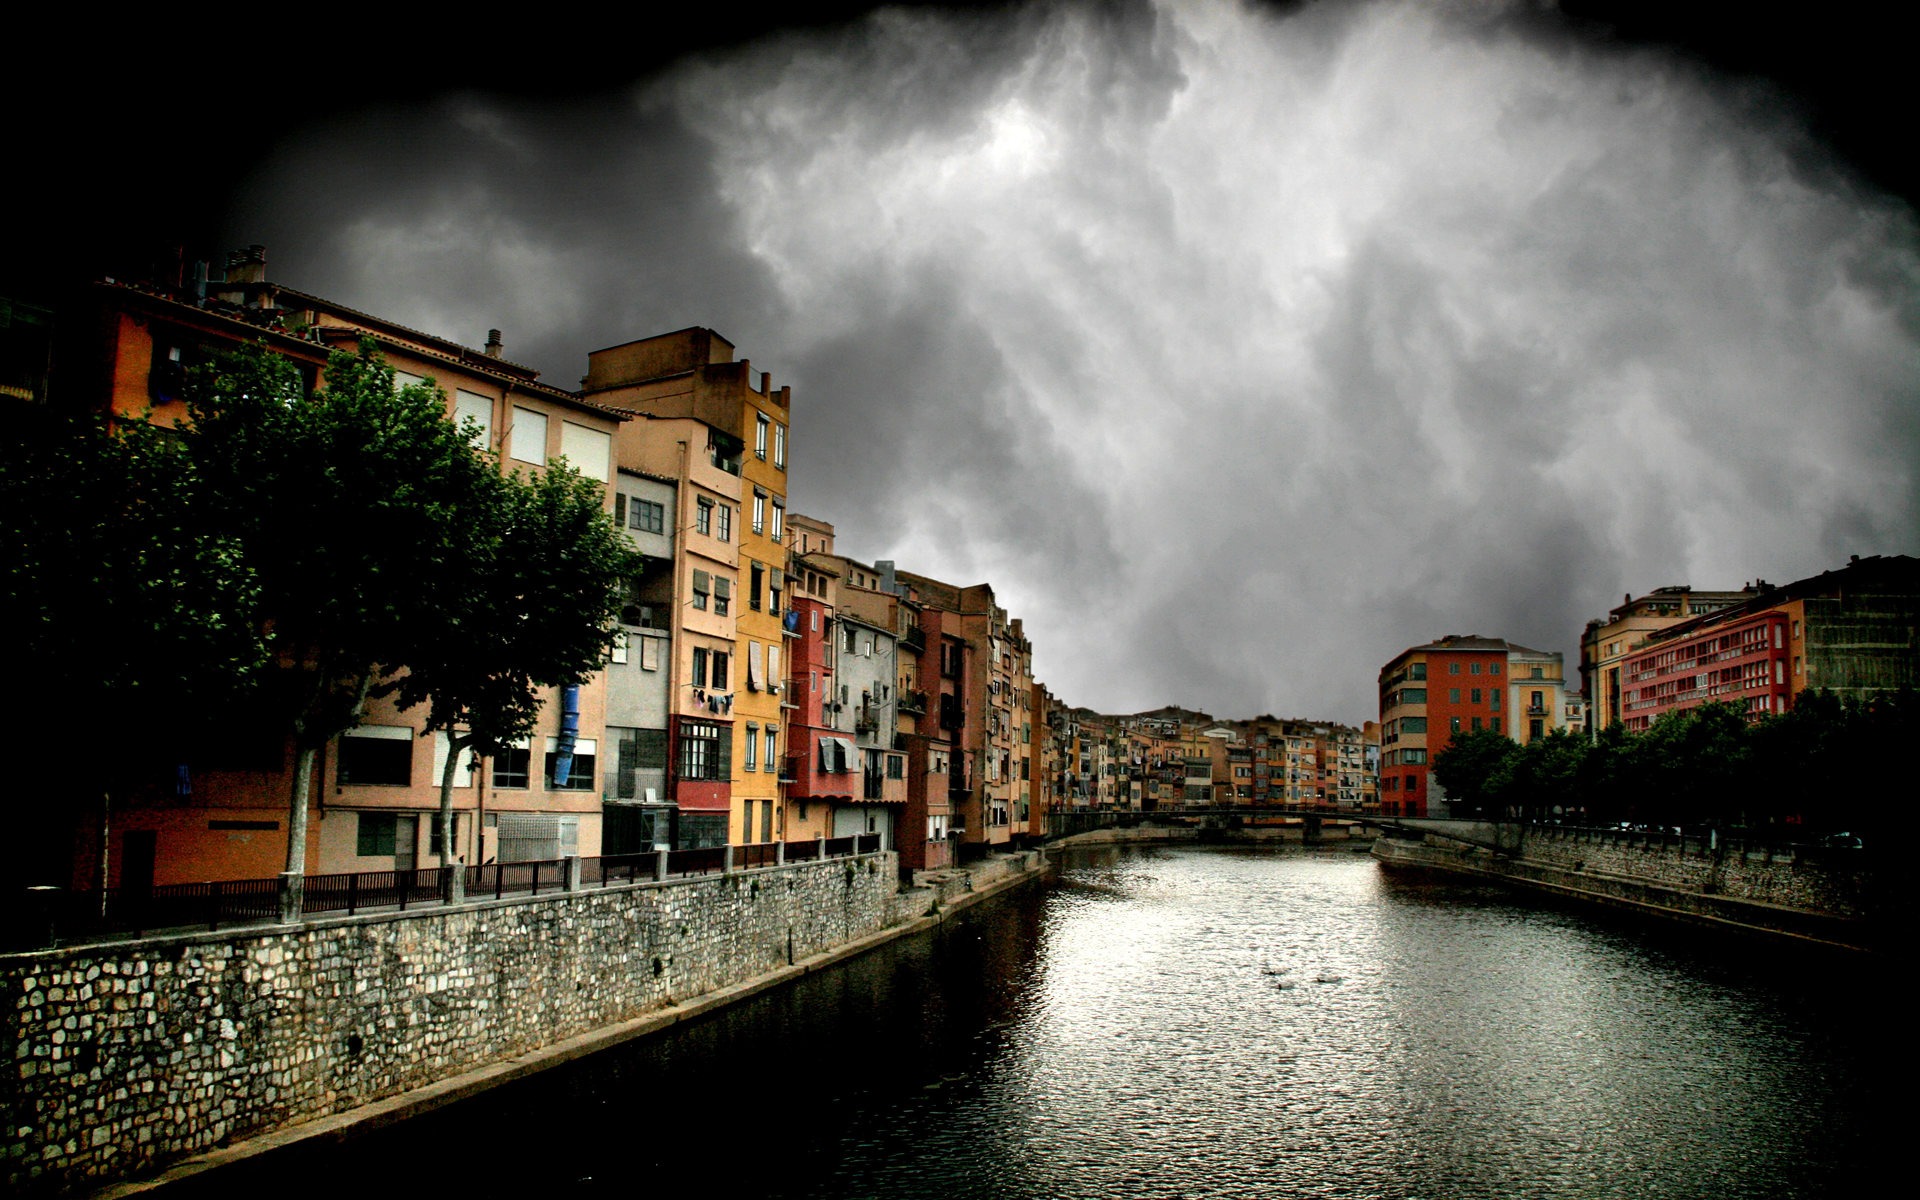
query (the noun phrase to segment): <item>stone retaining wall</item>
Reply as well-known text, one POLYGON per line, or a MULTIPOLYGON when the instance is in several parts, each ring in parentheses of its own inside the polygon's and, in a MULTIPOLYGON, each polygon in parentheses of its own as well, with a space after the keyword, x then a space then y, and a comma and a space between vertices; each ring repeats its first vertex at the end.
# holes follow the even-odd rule
POLYGON ((1866 916, 1876 905, 1870 886, 1872 877, 1859 850, 1766 851, 1697 837, 1679 838, 1529 826, 1525 833, 1520 857, 1528 861, 1589 872, 1646 880, 1682 890, 1852 917, 1866 916))
POLYGON ((1856 916, 1713 893, 1664 881, 1655 861, 1615 864, 1647 867, 1648 873, 1640 876, 1598 871, 1573 863, 1547 861, 1544 856, 1511 857, 1480 848, 1451 844, 1418 843, 1384 838, 1375 843, 1373 855, 1387 865, 1421 867, 1496 879, 1548 891, 1571 898, 1652 911, 1670 916, 1732 926, 1760 933, 1781 934, 1860 949, 1875 949, 1883 943, 1882 923, 1856 916))
POLYGON ((709 877, 434 909, 0 956, 0 1116, 5 1119, 4 1164, 9 1192, 56 1191, 129 1176, 211 1146, 348 1109, 754 977, 881 930, 901 917, 893 852, 709 877))

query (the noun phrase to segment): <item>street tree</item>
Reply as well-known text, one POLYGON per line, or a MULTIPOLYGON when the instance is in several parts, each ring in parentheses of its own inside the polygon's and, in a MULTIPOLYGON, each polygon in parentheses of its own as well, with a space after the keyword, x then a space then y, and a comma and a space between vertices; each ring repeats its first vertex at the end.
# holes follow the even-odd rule
MULTIPOLYGON (((234 538, 196 523, 193 500, 197 485, 193 463, 166 433, 140 422, 22 407, 0 449, 0 555, 7 577, 0 615, 13 640, 13 667, 35 687, 10 691, 8 709, 32 707, 37 715, 9 712, 9 729, 48 728, 25 774, 52 795, 80 786, 98 798, 101 813, 100 880, 104 888, 107 841, 115 796, 133 788, 163 784, 167 760, 194 738, 197 715, 250 687, 266 658, 256 619, 259 591, 234 538), (88 726, 113 731, 77 754, 73 721, 81 715, 88 726)), ((64 883, 51 860, 28 868, 39 881, 64 883)))
POLYGON ((436 579, 433 606, 443 620, 409 653, 406 672, 396 683, 396 701, 403 709, 426 704, 425 728, 448 738, 448 752, 440 781, 438 838, 447 862, 453 858, 452 791, 459 763, 468 753, 485 758, 502 753, 530 733, 542 707, 543 689, 576 687, 604 666, 618 631, 617 616, 622 584, 639 570, 642 560, 608 516, 600 487, 559 460, 542 474, 496 476, 482 503, 467 511, 462 573, 436 579))
MULTIPOLYGON (((233 540, 258 591, 259 632, 283 682, 270 695, 294 747, 285 871, 296 884, 305 871, 309 798, 317 752, 334 736, 360 723, 369 695, 391 686, 423 645, 437 643, 444 620, 434 605, 452 593, 468 563, 467 512, 490 503, 499 475, 447 418, 438 390, 420 383, 396 389, 395 375, 367 340, 354 352, 331 355, 321 385, 307 396, 291 362, 251 346, 196 373, 189 387, 189 415, 178 435, 196 473, 196 514, 206 529, 233 540)), ((297 885, 286 898, 290 916, 298 901, 297 885)))
POLYGON ((1448 797, 1459 804, 1463 811, 1479 815, 1498 814, 1508 787, 1520 748, 1503 734, 1489 729, 1453 733, 1447 746, 1433 756, 1430 772, 1444 788, 1448 797))

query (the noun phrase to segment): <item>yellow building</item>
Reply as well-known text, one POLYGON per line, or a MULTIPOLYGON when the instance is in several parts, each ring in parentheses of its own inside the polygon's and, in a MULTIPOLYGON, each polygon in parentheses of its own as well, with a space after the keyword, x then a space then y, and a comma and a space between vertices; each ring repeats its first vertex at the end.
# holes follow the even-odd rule
POLYGON ((690 328, 592 352, 581 395, 599 404, 658 417, 694 418, 708 424, 727 441, 715 451, 717 460, 733 463, 739 482, 739 512, 726 515, 731 525, 718 533, 737 548, 737 587, 724 602, 734 622, 733 660, 739 672, 731 696, 731 781, 729 839, 737 844, 770 842, 784 836, 775 819, 780 799, 778 772, 784 747, 780 681, 784 678, 782 621, 786 603, 785 509, 790 420, 790 387, 773 388, 769 373, 754 373, 748 360, 734 360, 734 344, 710 329, 690 328))

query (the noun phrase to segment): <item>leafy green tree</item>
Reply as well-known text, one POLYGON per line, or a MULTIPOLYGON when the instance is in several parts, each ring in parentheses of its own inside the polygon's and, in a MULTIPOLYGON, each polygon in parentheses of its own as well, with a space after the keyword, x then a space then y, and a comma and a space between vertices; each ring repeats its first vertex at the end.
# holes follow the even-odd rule
MULTIPOLYGON (((21 409, 13 413, 14 435, 0 445, 0 554, 8 575, 0 615, 13 637, 13 665, 35 688, 11 693, 9 708, 28 700, 39 715, 10 713, 9 729, 52 726, 28 773, 43 790, 56 795, 80 782, 100 800, 101 869, 104 886, 106 840, 115 795, 158 780, 168 757, 193 736, 196 715, 249 687, 266 657, 254 614, 260 593, 233 537, 197 525, 193 500, 198 484, 193 463, 167 434, 140 422, 21 409), (87 725, 112 732, 76 755, 72 721, 83 713, 87 725)), ((42 882, 68 883, 49 861, 28 868, 42 882)))
POLYGON ((1477 815, 1496 814, 1500 811, 1503 797, 1512 784, 1513 760, 1521 748, 1501 733, 1488 729, 1453 733, 1447 746, 1438 752, 1432 760, 1431 772, 1462 812, 1477 815))
POLYGON ((450 746, 440 782, 438 825, 447 860, 452 858, 452 789, 459 761, 469 751, 483 757, 500 754, 531 730, 541 708, 543 688, 579 685, 604 665, 618 630, 617 616, 622 583, 639 571, 642 561, 606 513, 601 488, 560 461, 533 477, 497 475, 482 502, 465 513, 468 529, 461 572, 437 579, 433 606, 443 621, 408 654, 406 674, 397 681, 397 701, 402 708, 427 705, 426 729, 446 734, 450 746))
POLYGON ((437 641, 446 619, 436 611, 470 563, 466 515, 497 488, 497 473, 447 418, 438 390, 421 384, 395 389, 394 373, 364 340, 356 353, 330 356, 322 386, 306 397, 292 363, 252 346, 196 374, 189 388, 189 418, 178 433, 197 474, 197 514, 206 529, 233 539, 258 590, 259 629, 286 684, 273 692, 295 748, 286 871, 297 879, 305 870, 308 806, 316 754, 330 739, 360 722, 368 695, 390 685, 422 645, 437 641))

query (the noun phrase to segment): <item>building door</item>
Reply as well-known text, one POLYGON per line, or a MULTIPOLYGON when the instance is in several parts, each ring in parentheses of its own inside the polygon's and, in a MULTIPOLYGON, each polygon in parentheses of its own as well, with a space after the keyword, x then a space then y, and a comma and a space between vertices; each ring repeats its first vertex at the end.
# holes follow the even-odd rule
POLYGON ((394 869, 400 871, 413 871, 417 865, 417 843, 418 817, 413 814, 401 814, 396 819, 395 828, 394 869))
POLYGON ((156 859, 157 833, 150 830, 133 830, 123 834, 122 859, 119 880, 122 890, 132 893, 149 893, 153 885, 156 859))

